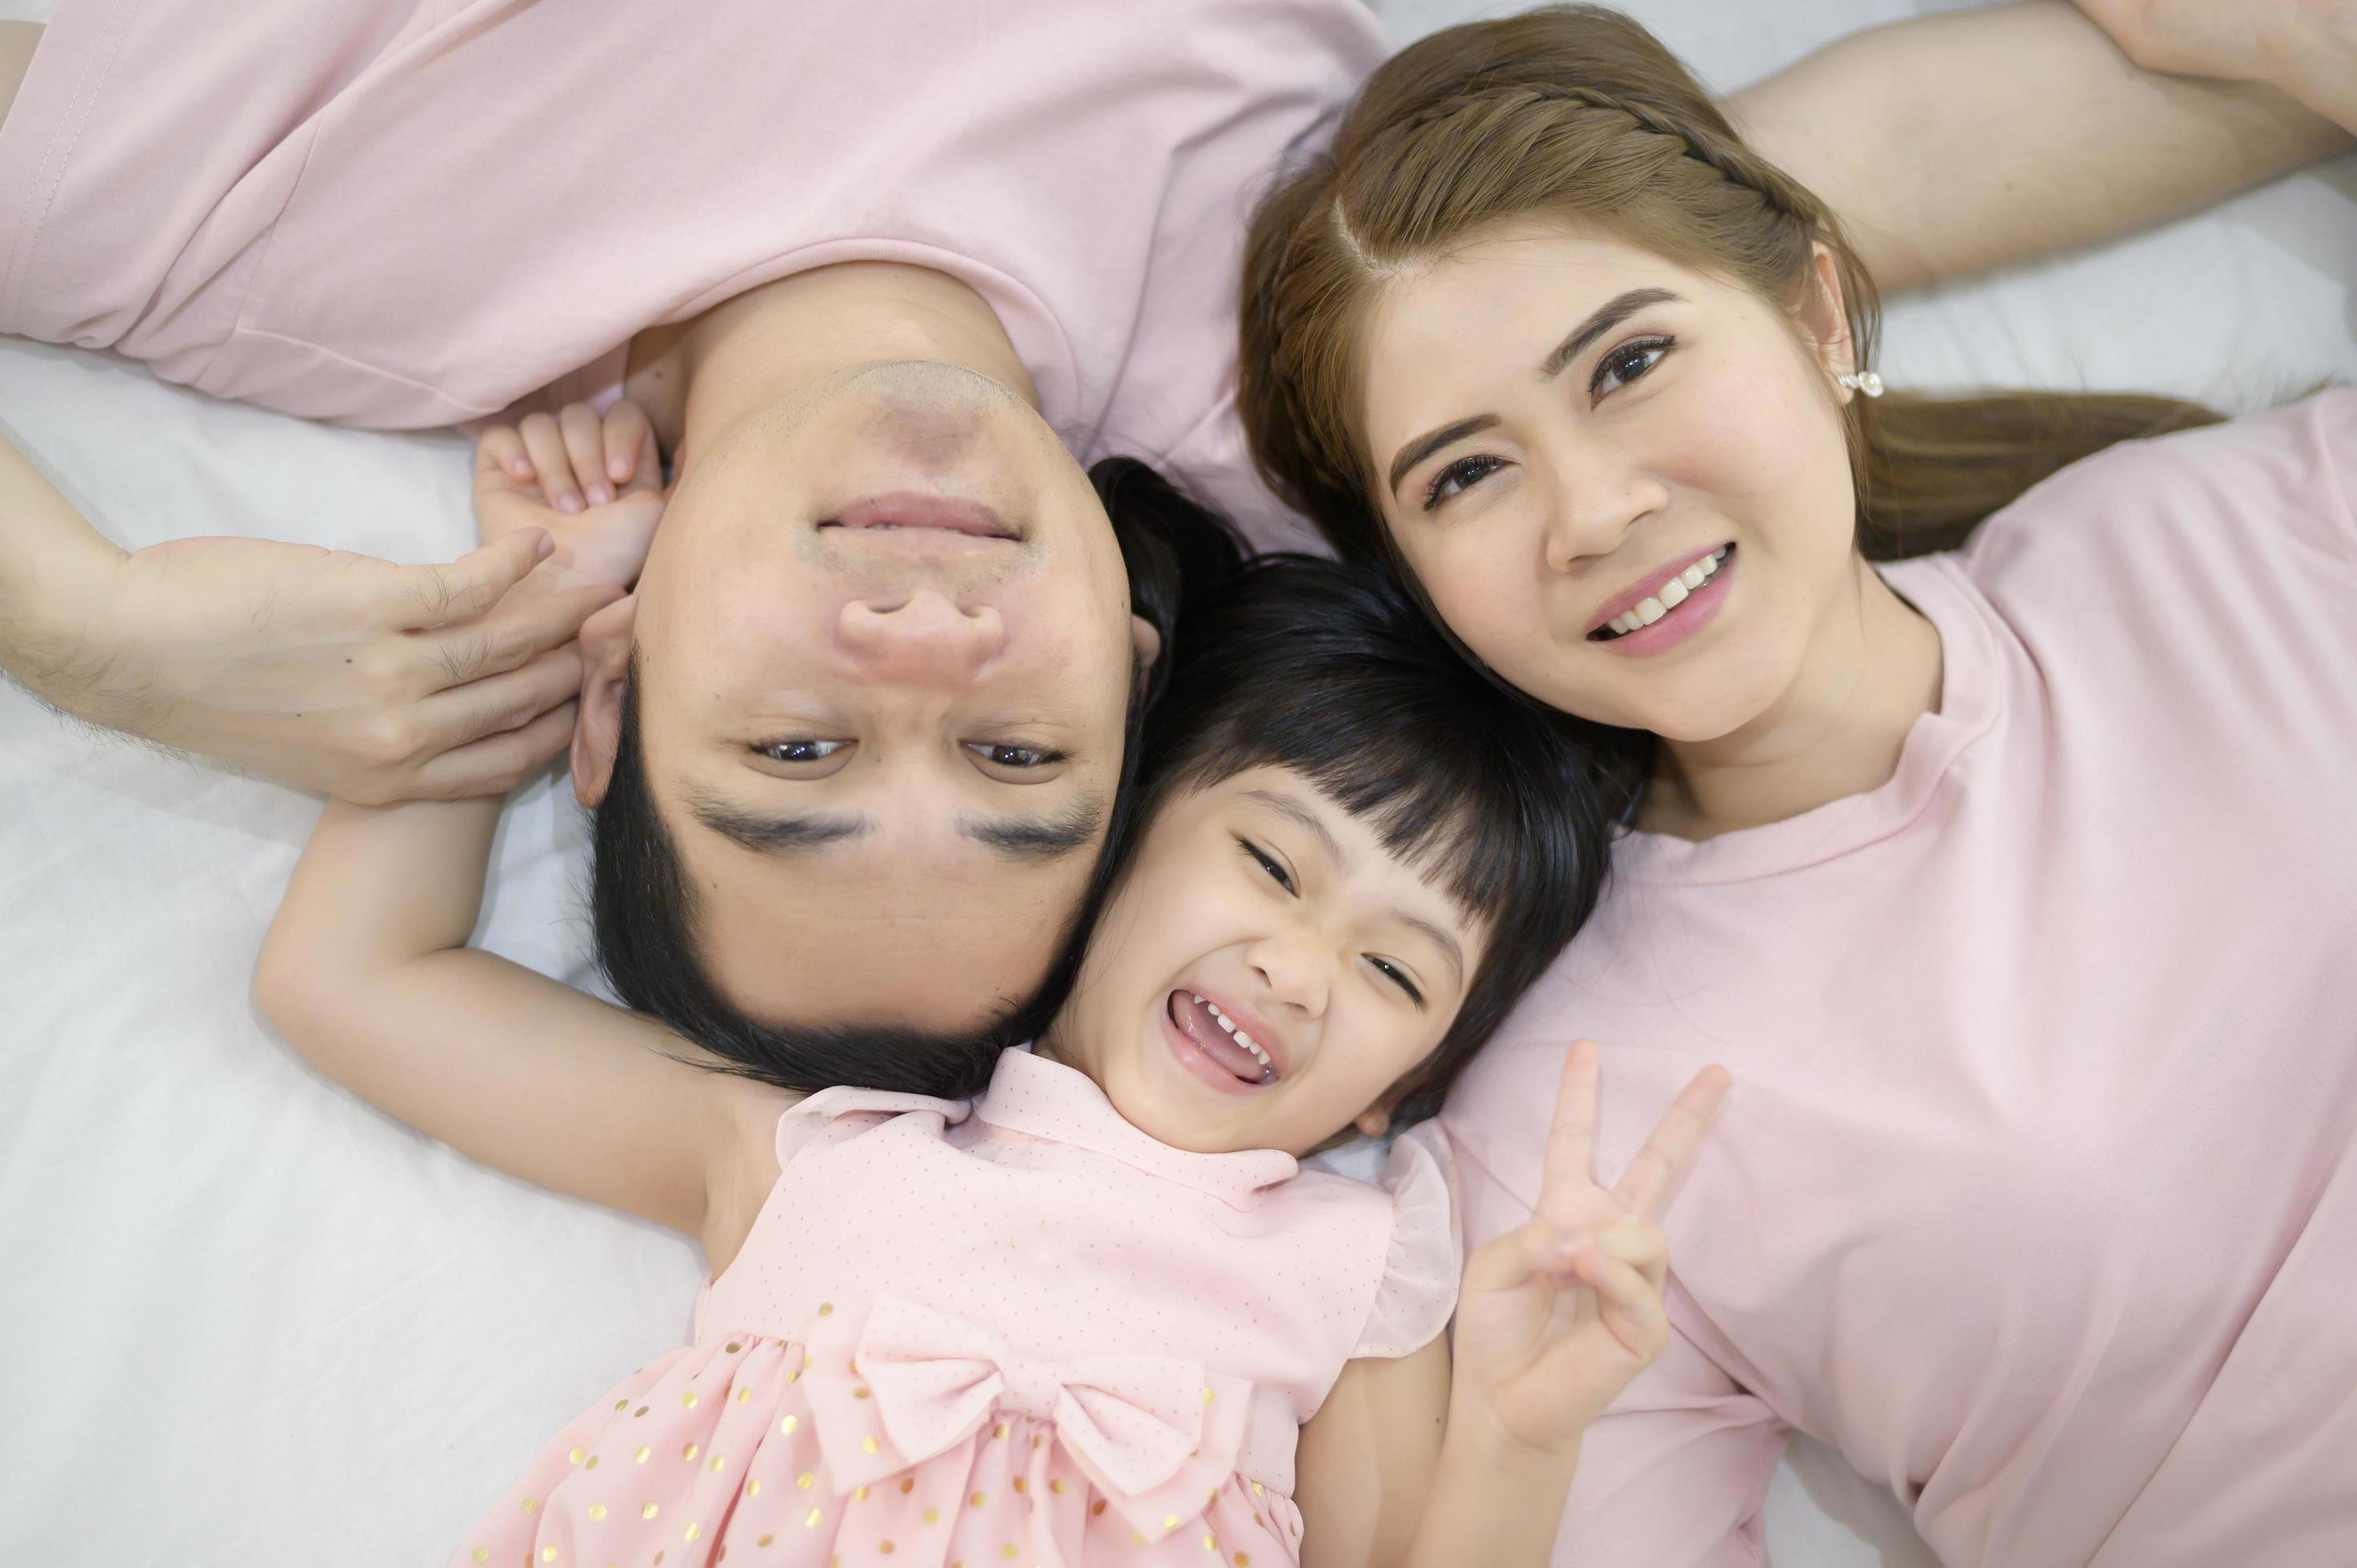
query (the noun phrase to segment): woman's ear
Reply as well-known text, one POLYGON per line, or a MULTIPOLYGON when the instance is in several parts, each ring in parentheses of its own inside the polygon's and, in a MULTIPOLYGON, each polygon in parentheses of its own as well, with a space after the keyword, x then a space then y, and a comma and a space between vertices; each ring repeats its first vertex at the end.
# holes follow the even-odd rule
MULTIPOLYGON (((1822 242, 1813 242, 1811 274, 1799 318, 1810 347, 1830 378, 1857 371, 1855 344, 1852 338, 1837 260, 1830 248, 1822 242)), ((1847 389, 1838 389, 1840 401, 1846 403, 1852 394, 1847 389)))
POLYGON ((1144 617, 1134 614, 1130 618, 1136 675, 1135 685, 1139 693, 1151 689, 1153 672, 1162 651, 1163 640, 1160 631, 1144 617))
POLYGON ((580 630, 584 674, 569 760, 576 800, 592 811, 601 804, 608 788, 620 737, 623 703, 630 671, 636 600, 633 593, 590 616, 580 630))

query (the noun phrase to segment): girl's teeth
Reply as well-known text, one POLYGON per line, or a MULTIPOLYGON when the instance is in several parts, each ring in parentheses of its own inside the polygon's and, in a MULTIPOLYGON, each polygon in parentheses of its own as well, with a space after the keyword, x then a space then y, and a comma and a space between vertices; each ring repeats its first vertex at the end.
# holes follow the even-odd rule
POLYGON ((1649 597, 1642 600, 1635 607, 1634 613, 1642 624, 1650 625, 1661 619, 1667 612, 1667 608, 1659 598, 1649 597))

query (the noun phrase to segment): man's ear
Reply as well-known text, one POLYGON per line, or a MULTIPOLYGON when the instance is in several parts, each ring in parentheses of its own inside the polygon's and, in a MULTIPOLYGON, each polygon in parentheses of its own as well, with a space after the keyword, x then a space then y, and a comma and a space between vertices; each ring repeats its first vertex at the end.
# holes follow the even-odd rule
POLYGON ((1163 640, 1159 630, 1145 618, 1135 614, 1130 618, 1137 686, 1141 692, 1150 688, 1153 671, 1162 651, 1163 640))
MULTIPOLYGON (((1830 378, 1857 371, 1857 347, 1852 338, 1837 263, 1831 249, 1822 242, 1813 242, 1811 274, 1800 316, 1801 326, 1807 334, 1810 346, 1830 378)), ((1846 403, 1853 394, 1847 389, 1838 389, 1839 401, 1846 403)))
POLYGON ((597 809, 607 794, 619 743, 623 704, 633 642, 636 595, 629 595, 592 615, 580 628, 584 677, 570 753, 570 769, 577 800, 585 808, 597 809))

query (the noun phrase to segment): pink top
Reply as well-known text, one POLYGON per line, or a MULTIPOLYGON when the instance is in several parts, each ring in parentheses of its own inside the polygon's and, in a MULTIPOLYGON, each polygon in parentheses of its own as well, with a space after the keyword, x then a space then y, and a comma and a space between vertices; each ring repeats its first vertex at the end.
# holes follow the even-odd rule
POLYGON ((791 273, 854 258, 903 261, 955 274, 989 300, 1036 380, 1048 418, 1083 461, 1119 453, 1154 459, 1272 542, 1293 525, 1254 479, 1232 403, 1242 238, 1250 203, 1285 154, 1385 55, 1383 32, 1358 0, 1037 0, 1000 6, 946 0, 702 0, 691 8, 565 0, 70 0, 49 26, 0 137, 0 332, 120 351, 199 390, 310 417, 401 429, 492 415, 560 377, 573 396, 613 386, 629 338, 791 273))
POLYGON ((554 1563, 643 1562, 667 1549, 674 1565, 733 1549, 751 1562, 812 1565, 893 1555, 899 1563, 1292 1563, 1299 1552, 1301 1520, 1290 1498, 1297 1434, 1351 1358, 1405 1356, 1437 1336, 1454 1307, 1458 1269, 1444 1139, 1428 1128, 1398 1140, 1381 1187, 1299 1166, 1280 1151, 1200 1155, 1167 1147, 1125 1122, 1084 1074, 1020 1051, 1003 1055, 985 1095, 971 1104, 838 1088, 801 1101, 779 1123, 780 1179, 736 1260, 705 1292, 693 1344, 635 1372, 552 1440, 452 1561, 507 1563, 554 1550, 554 1563))
POLYGON ((1986 523, 1966 553, 1885 568, 1885 578, 1938 626, 1946 659, 1940 712, 1918 720, 1888 785, 1776 824, 1698 843, 1638 834, 1599 916, 1458 1088, 1444 1120, 1457 1149, 1469 1244, 1518 1222, 1536 1185, 1552 1087, 1567 1038, 1592 1034, 1605 1047, 1604 1165, 1622 1163, 1681 1082, 1708 1060, 1735 1073, 1728 1110, 1666 1220, 1674 1255, 1674 1345, 1589 1435, 1555 1562, 1656 1568, 1763 1562, 1759 1510, 1788 1426, 1822 1438, 1897 1492, 1946 1563, 2298 1568, 2357 1562, 2357 391, 2209 430, 2115 448, 2054 477, 1986 523))

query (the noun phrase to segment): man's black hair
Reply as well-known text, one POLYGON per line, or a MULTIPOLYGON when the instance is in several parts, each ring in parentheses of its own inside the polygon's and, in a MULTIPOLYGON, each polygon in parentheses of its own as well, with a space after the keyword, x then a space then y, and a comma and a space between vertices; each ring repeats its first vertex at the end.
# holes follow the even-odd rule
POLYGON ((1146 717, 1169 678, 1182 605, 1189 594, 1239 571, 1243 546, 1227 524, 1185 499, 1146 465, 1125 458, 1097 463, 1090 477, 1109 513, 1127 569, 1133 610, 1162 634, 1164 654, 1133 679, 1120 779, 1092 878, 1060 935, 1058 955, 1038 989, 973 1029, 944 1031, 869 1025, 767 1024, 752 1018, 728 1000, 711 978, 695 939, 694 908, 676 845, 657 811, 644 767, 634 678, 625 682, 619 744, 606 796, 594 814, 591 906, 597 961, 618 998, 722 1058, 729 1071, 794 1090, 812 1091, 841 1084, 962 1099, 980 1091, 1002 1049, 1035 1037, 1061 1006, 1090 927, 1123 855, 1135 817, 1133 798, 1146 717))
POLYGON ((1487 926, 1488 940, 1457 1017, 1433 1055, 1399 1087, 1394 1126, 1431 1115, 1452 1080, 1592 914, 1605 883, 1612 841, 1632 786, 1619 748, 1600 727, 1544 707, 1469 664, 1393 581, 1371 568, 1304 556, 1272 556, 1252 564, 1216 591, 1190 595, 1179 614, 1169 684, 1149 714, 1134 805, 1143 824, 1173 798, 1264 765, 1297 771, 1487 926))

